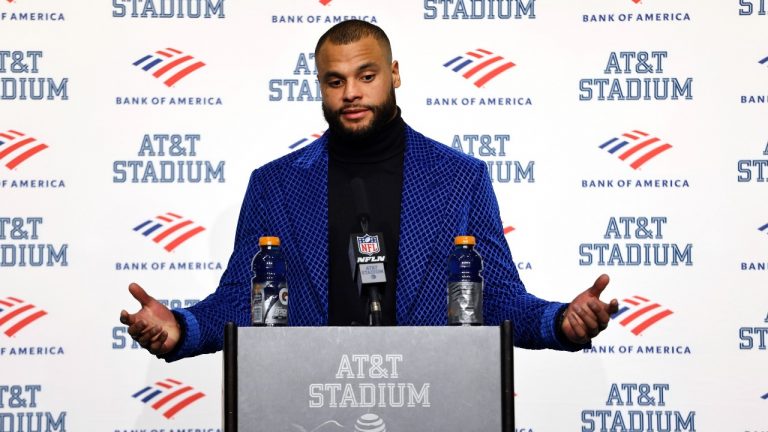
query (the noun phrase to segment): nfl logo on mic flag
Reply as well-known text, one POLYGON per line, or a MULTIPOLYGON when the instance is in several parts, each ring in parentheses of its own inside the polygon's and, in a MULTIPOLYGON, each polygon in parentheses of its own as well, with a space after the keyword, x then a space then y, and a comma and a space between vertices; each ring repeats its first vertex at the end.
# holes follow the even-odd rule
POLYGON ((380 249, 378 235, 369 235, 367 234, 363 236, 357 236, 358 249, 360 253, 369 256, 380 252, 380 249))

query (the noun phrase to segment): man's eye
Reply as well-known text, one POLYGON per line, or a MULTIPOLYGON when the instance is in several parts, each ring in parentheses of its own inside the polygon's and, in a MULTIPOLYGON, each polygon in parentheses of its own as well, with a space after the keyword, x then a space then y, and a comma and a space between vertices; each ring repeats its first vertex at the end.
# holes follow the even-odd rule
POLYGON ((367 82, 372 81, 375 77, 375 75, 371 74, 366 75, 362 76, 362 80, 367 82))
POLYGON ((334 80, 328 82, 328 86, 335 88, 339 87, 342 85, 342 81, 340 80, 334 80))

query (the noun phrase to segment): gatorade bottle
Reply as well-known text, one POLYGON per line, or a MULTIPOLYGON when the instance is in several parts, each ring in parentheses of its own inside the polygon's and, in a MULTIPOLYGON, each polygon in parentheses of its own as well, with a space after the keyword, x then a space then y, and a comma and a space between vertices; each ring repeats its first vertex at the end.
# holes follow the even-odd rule
POLYGON ((252 322, 253 326, 286 326, 288 322, 288 292, 285 271, 285 263, 278 237, 264 236, 259 239, 260 250, 252 259, 252 285, 251 302, 252 322))
POLYGON ((448 268, 449 273, 448 284, 448 325, 483 325, 483 280, 481 273, 483 266, 481 256, 474 250, 475 238, 471 236, 456 236, 454 243, 454 247, 449 257, 448 268))

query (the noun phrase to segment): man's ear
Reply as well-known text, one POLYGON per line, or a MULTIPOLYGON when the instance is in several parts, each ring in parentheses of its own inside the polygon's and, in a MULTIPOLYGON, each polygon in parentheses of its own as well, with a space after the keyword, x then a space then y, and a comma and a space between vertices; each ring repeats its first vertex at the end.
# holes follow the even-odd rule
POLYGON ((397 61, 393 61, 392 64, 392 76, 393 86, 394 88, 398 88, 401 84, 399 71, 399 64, 397 61))

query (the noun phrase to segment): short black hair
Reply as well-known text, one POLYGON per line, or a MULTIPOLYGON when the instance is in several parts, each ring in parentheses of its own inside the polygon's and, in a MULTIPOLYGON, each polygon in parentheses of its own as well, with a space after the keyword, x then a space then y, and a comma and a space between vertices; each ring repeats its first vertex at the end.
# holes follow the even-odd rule
POLYGON ((346 20, 335 25, 325 32, 319 39, 315 48, 315 58, 317 59, 320 50, 323 44, 328 41, 336 45, 346 45, 360 40, 366 37, 372 37, 381 44, 384 49, 388 62, 392 61, 391 45, 389 39, 384 31, 379 27, 366 21, 358 20, 346 20))

